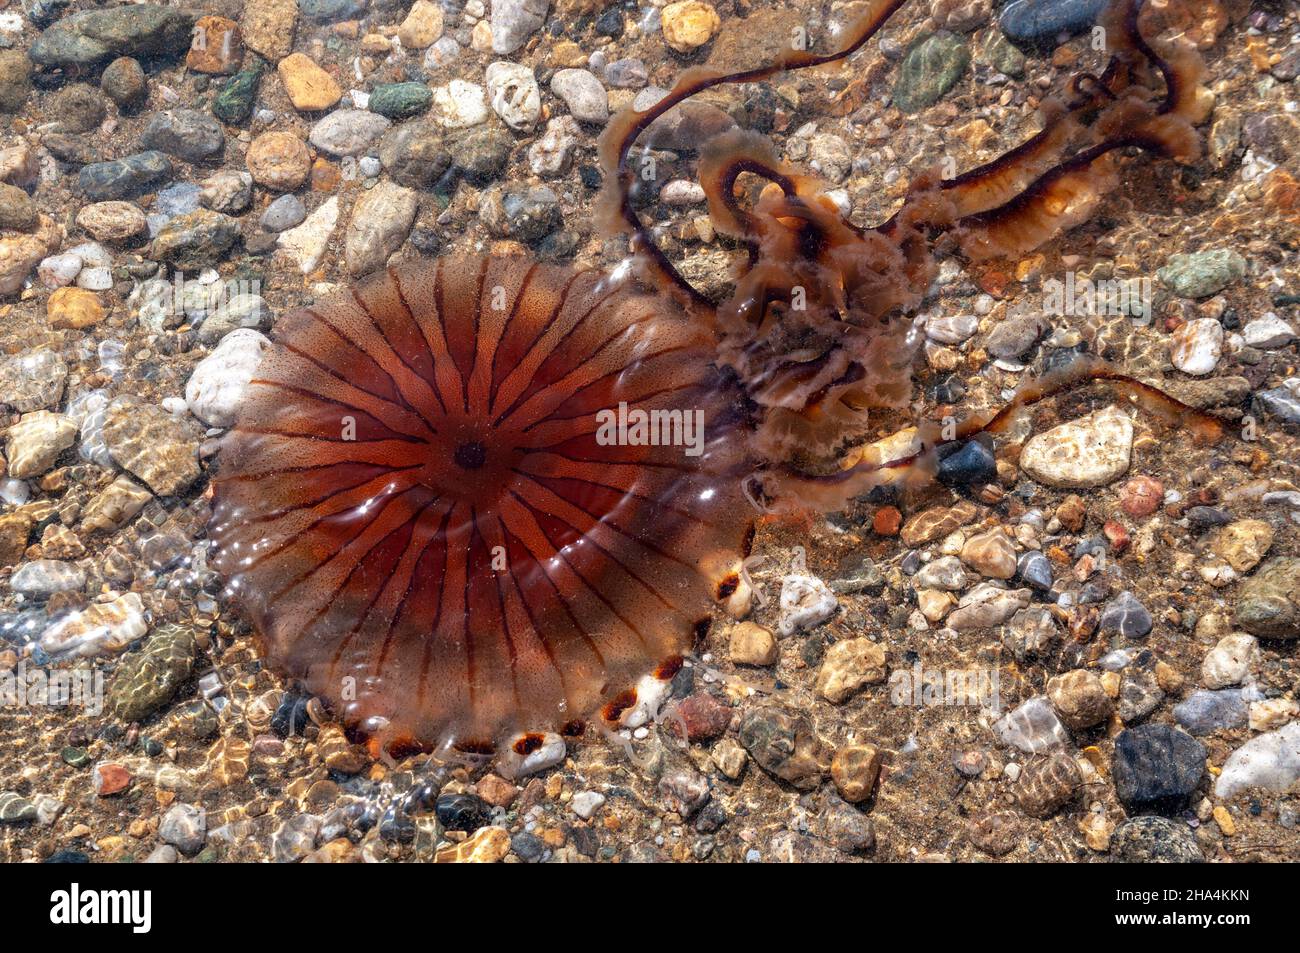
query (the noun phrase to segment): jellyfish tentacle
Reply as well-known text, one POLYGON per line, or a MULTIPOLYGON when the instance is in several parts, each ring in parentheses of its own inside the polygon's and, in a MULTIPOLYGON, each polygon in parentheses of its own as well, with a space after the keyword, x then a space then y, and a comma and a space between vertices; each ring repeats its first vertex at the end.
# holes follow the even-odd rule
POLYGON ((928 482, 938 466, 935 452, 940 446, 967 441, 981 434, 995 435, 1007 431, 1020 414, 1040 402, 1090 386, 1103 386, 1155 416, 1168 427, 1187 431, 1195 443, 1214 443, 1223 438, 1225 431, 1222 421, 1178 400, 1159 388, 1119 371, 1102 360, 1080 357, 1067 366, 1023 383, 1006 403, 990 413, 970 415, 956 425, 949 440, 938 424, 927 422, 874 444, 858 449, 856 458, 847 457, 836 471, 812 474, 788 463, 768 468, 760 477, 765 496, 781 505, 814 505, 826 510, 836 509, 879 485, 928 482))
POLYGON ((867 0, 867 8, 847 29, 847 39, 843 46, 826 54, 790 48, 765 65, 731 73, 699 66, 685 71, 667 94, 655 104, 642 111, 626 109, 611 119, 600 139, 600 157, 605 180, 597 207, 598 221, 609 234, 625 233, 630 236, 632 250, 647 266, 651 274, 669 290, 681 297, 684 304, 707 314, 713 311, 713 303, 690 284, 655 243, 653 237, 636 212, 631 195, 633 172, 628 162, 629 152, 641 133, 675 106, 699 93, 721 85, 756 82, 781 72, 827 65, 849 57, 867 43, 908 0, 867 0))

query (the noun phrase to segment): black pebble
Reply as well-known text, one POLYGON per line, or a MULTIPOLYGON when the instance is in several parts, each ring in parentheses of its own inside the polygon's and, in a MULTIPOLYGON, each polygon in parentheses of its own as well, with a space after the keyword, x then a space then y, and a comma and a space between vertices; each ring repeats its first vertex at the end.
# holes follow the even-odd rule
POLYGON ((488 810, 487 805, 477 796, 470 794, 443 794, 436 799, 435 810, 437 818, 442 827, 447 830, 471 832, 483 826, 487 818, 488 810))

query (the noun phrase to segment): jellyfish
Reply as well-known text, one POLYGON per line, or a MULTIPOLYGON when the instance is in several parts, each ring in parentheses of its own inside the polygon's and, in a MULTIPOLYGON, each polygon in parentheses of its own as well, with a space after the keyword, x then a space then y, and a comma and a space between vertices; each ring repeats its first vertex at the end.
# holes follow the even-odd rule
POLYGON ((863 47, 905 0, 870 0, 833 51, 789 50, 762 67, 735 73, 693 68, 653 107, 616 115, 600 140, 605 183, 597 205, 600 229, 629 237, 631 257, 609 273, 515 256, 455 255, 391 267, 283 318, 221 449, 210 530, 216 562, 270 664, 331 704, 342 721, 384 752, 416 747, 507 752, 518 761, 589 724, 608 732, 654 718, 676 673, 719 613, 744 614, 750 595, 744 570, 760 512, 795 507, 829 513, 879 484, 928 480, 941 444, 1001 429, 1023 409, 1064 389, 1098 381, 1213 440, 1219 424, 1117 369, 1089 360, 1028 383, 997 413, 967 419, 949 435, 922 422, 883 449, 862 444, 879 414, 907 411, 920 335, 913 316, 945 255, 972 262, 1020 256, 1090 217, 1136 153, 1182 163, 1196 159, 1206 106, 1199 55, 1166 34, 1164 12, 1119 0, 1104 15, 1110 55, 1103 73, 1076 75, 1061 98, 1044 102, 1041 131, 1004 156, 955 177, 919 173, 897 213, 870 229, 851 224, 816 178, 779 161, 769 140, 751 131, 731 130, 701 144, 698 171, 713 224, 746 252, 731 293, 716 302, 692 286, 657 245, 634 205, 635 147, 671 109, 703 90, 842 61, 863 47))

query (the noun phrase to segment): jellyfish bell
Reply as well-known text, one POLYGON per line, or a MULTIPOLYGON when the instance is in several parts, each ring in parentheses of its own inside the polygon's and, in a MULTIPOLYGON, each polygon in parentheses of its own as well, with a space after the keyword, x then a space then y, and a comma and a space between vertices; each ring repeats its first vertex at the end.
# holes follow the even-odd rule
POLYGON ((211 532, 221 570, 272 661, 336 707, 344 721, 387 742, 498 744, 514 732, 557 727, 632 690, 643 707, 658 691, 646 676, 693 649, 698 625, 715 604, 718 584, 744 556, 753 515, 740 490, 744 416, 737 394, 714 366, 712 338, 670 301, 588 271, 515 259, 452 258, 395 268, 283 319, 222 449, 211 532), (698 414, 706 436, 694 456, 685 441, 598 441, 596 416, 619 405, 678 421, 684 413, 698 414))

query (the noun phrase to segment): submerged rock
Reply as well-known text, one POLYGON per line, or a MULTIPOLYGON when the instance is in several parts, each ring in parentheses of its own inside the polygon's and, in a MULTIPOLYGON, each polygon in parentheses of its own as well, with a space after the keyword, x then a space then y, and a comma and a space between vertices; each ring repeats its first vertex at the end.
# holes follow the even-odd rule
POLYGON ((188 626, 168 625, 161 628, 147 639, 140 651, 126 657, 119 663, 108 690, 107 709, 112 715, 125 721, 140 721, 168 702, 192 671, 196 647, 195 632, 188 626))

